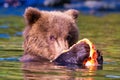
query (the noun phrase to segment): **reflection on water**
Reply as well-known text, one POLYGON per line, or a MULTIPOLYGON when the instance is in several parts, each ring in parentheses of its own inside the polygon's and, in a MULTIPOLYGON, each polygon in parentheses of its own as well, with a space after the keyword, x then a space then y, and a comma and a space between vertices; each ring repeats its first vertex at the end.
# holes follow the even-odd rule
POLYGON ((45 63, 34 62, 22 63, 18 61, 10 61, 6 60, 4 61, 0 61, 0 80, 112 80, 110 79, 114 80, 115 79, 119 80, 120 78, 120 68, 119 70, 120 65, 120 61, 118 60, 107 58, 103 65, 104 66, 96 67, 95 66, 89 67, 78 66, 76 65, 62 66, 56 65, 52 63, 47 62, 45 63))
POLYGON ((112 75, 106 75, 106 77, 111 78, 120 78, 120 76, 112 75))
POLYGON ((24 80, 95 80, 91 77, 89 76, 93 76, 97 74, 93 73, 98 69, 97 67, 93 66, 85 68, 86 67, 82 68, 76 68, 76 69, 72 66, 73 67, 68 66, 70 67, 60 66, 58 66, 51 63, 47 63, 31 62, 27 62, 29 63, 24 63, 22 64, 22 68, 24 75, 24 80))
POLYGON ((2 47, 1 45, 0 54, 0 80, 120 80, 120 60, 119 55, 115 54, 110 54, 110 57, 108 53, 106 57, 104 57, 104 62, 103 66, 97 67, 86 67, 74 65, 63 66, 55 65, 51 63, 42 63, 36 62, 22 63, 17 60, 18 56, 21 56, 22 50, 20 49, 19 51, 19 45, 16 50, 16 45, 18 45, 19 44, 18 43, 14 45, 8 45, 7 46, 8 43, 3 43, 7 45, 5 47, 14 47, 15 45, 15 49, 13 48, 14 49, 7 48, 9 49, 5 49, 4 50, 4 45, 2 47))

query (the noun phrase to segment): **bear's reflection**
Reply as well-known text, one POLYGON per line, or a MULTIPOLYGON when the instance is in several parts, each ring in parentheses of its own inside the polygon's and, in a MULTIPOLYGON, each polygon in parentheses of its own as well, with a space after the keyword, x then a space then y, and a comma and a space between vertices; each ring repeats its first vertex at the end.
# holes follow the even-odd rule
POLYGON ((92 77, 95 75, 97 75, 93 72, 97 70, 97 67, 86 68, 77 66, 76 65, 74 66, 69 67, 71 66, 69 66, 67 67, 55 65, 55 64, 48 62, 41 63, 37 62, 26 62, 28 63, 23 63, 22 68, 24 76, 24 80, 94 80, 92 77), (91 77, 85 77, 87 76, 93 76, 91 77))

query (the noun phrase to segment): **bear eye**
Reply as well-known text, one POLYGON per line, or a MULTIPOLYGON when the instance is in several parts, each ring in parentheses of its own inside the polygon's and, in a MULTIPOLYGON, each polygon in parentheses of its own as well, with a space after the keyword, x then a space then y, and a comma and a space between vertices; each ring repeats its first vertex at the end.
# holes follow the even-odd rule
POLYGON ((52 34, 50 37, 50 41, 51 39, 52 41, 56 39, 52 34))

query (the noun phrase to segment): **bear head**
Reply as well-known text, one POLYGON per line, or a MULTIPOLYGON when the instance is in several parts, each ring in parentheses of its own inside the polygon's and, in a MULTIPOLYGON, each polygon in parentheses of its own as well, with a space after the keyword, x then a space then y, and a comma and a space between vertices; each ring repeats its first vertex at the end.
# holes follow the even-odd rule
POLYGON ((62 12, 58 11, 45 11, 39 10, 35 8, 30 7, 25 10, 24 17, 26 22, 26 26, 24 32, 23 31, 24 43, 23 45, 24 49, 24 54, 22 58, 21 59, 22 61, 37 60, 44 59, 42 58, 49 60, 53 60, 60 55, 62 51, 67 49, 71 46, 77 41, 79 36, 78 33, 79 33, 78 28, 76 24, 76 20, 79 14, 80 13, 76 10, 72 9, 62 12))

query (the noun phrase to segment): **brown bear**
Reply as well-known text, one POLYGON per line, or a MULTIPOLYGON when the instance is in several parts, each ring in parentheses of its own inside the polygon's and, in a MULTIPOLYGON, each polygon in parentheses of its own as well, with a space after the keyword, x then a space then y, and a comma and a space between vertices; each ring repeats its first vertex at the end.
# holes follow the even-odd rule
POLYGON ((79 14, 79 11, 72 9, 63 12, 59 11, 47 11, 39 10, 35 8, 30 7, 25 10, 24 17, 26 22, 26 26, 24 32, 23 31, 24 43, 23 45, 24 49, 24 54, 21 58, 20 61, 26 62, 29 61, 52 61, 58 57, 62 52, 62 51, 67 49, 74 44, 78 40, 79 34, 78 28, 76 24, 76 20, 79 14))

